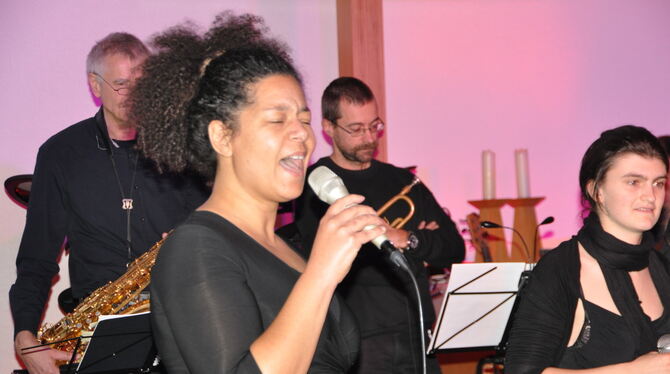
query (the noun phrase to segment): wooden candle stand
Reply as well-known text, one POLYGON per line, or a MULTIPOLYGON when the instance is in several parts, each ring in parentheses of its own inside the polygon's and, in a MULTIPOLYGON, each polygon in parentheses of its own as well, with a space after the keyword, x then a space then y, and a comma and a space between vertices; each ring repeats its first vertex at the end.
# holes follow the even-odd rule
POLYGON ((525 246, 519 235, 513 234, 512 248, 510 260, 516 262, 536 262, 539 258, 539 248, 542 248, 541 242, 537 228, 537 222, 535 206, 545 199, 544 197, 537 197, 533 198, 529 198, 507 199, 507 203, 514 208, 514 229, 522 236, 525 241, 525 246), (530 252, 526 254, 526 250, 530 252))
MULTIPOLYGON (((468 203, 479 209, 480 221, 488 221, 502 225, 501 209, 508 201, 508 199, 489 199, 487 200, 478 200, 468 201, 468 203)), ((487 228, 489 229, 484 229, 487 234, 486 240, 487 240, 491 253, 492 261, 497 262, 505 262, 510 261, 507 252, 504 229, 500 228, 487 228)), ((476 262, 483 262, 481 253, 477 252, 476 257, 476 262)))

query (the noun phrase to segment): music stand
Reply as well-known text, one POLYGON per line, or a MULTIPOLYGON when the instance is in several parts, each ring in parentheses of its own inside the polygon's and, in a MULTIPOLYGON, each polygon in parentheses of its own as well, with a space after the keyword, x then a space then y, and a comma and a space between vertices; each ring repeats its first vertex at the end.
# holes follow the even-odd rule
POLYGON ((152 366, 156 356, 156 352, 152 337, 150 318, 150 312, 128 315, 101 316, 75 373, 88 374, 97 373, 101 374, 122 373, 139 373, 152 366))
POLYGON ((436 351, 455 350, 481 350, 495 348, 501 343, 519 288, 519 282, 522 272, 527 269, 528 264, 522 263, 473 263, 469 264, 453 264, 448 287, 442 303, 434 332, 427 350, 430 355, 436 351))

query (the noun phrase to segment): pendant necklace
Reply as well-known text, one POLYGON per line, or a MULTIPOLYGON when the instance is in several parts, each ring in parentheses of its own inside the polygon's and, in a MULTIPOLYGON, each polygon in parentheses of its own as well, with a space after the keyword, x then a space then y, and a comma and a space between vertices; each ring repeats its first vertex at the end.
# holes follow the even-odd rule
MULTIPOLYGON (((110 152, 110 158, 121 196, 121 207, 126 213, 126 241, 128 260, 125 267, 129 266, 132 258, 131 241, 131 213, 133 209, 133 195, 135 179, 138 164, 139 152, 136 155, 132 173, 128 196, 124 192, 119 175, 113 154, 113 152, 110 152)), ((112 140, 113 145, 117 147, 119 146, 112 140)))

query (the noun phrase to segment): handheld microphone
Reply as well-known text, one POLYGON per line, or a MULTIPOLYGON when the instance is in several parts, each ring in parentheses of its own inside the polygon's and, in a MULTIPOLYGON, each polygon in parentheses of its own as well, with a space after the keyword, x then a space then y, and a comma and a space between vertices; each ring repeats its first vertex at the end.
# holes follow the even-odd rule
POLYGON ((480 224, 481 227, 486 228, 502 228, 511 230, 516 234, 517 234, 521 241, 523 245, 527 260, 529 263, 531 262, 529 250, 527 245, 522 235, 515 229, 511 227, 500 225, 500 224, 489 221, 482 221, 480 224))
MULTIPOLYGON (((350 194, 341 178, 338 176, 326 166, 320 166, 314 169, 308 178, 308 183, 315 193, 320 199, 328 204, 332 204, 339 199, 350 194)), ((386 235, 382 234, 372 239, 371 242, 378 248, 388 253, 392 262, 398 266, 409 271, 406 260, 400 251, 394 247, 386 235)), ((370 224, 363 229, 368 230, 376 227, 370 224)))
POLYGON ((535 260, 537 251, 537 239, 539 227, 543 225, 549 224, 554 222, 554 217, 552 216, 548 216, 543 220, 536 226, 534 235, 533 252, 533 260, 535 260))
POLYGON ((670 353, 670 334, 664 334, 658 339, 657 344, 657 348, 659 353, 670 353))

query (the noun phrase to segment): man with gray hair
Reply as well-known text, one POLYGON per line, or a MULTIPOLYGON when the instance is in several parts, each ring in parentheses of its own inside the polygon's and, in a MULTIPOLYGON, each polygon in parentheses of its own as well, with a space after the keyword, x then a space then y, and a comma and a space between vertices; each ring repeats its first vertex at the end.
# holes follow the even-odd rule
POLYGON ((146 46, 134 36, 126 33, 111 33, 96 44, 87 57, 87 76, 91 92, 102 104, 95 116, 68 127, 51 137, 39 148, 25 226, 17 258, 17 278, 9 293, 15 328, 15 350, 30 373, 59 373, 55 361, 69 360, 70 354, 52 349, 25 352, 21 349, 39 344, 36 335, 53 280, 59 270, 57 261, 65 240, 69 249, 69 270, 72 298, 79 301, 101 286, 120 277, 126 271, 127 265, 142 254, 205 200, 206 192, 202 183, 187 176, 159 174, 151 163, 135 151, 136 127, 127 118, 126 97, 140 74, 143 61, 150 55, 146 46))

